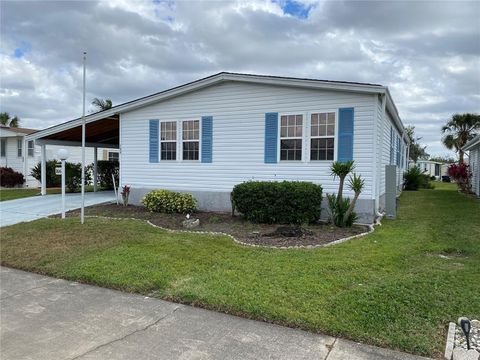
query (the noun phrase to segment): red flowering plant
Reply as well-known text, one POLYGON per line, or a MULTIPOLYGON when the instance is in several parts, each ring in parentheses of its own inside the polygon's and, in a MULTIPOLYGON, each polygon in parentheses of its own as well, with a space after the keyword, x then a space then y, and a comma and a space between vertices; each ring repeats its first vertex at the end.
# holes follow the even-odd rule
POLYGON ((124 206, 128 206, 128 202, 130 191, 130 186, 126 185, 122 187, 121 197, 122 195, 123 204, 124 206))
POLYGON ((462 192, 469 193, 471 192, 471 183, 470 181, 472 174, 469 169, 469 165, 463 163, 458 164, 453 164, 449 166, 447 170, 447 174, 454 180, 455 180, 459 188, 462 192))

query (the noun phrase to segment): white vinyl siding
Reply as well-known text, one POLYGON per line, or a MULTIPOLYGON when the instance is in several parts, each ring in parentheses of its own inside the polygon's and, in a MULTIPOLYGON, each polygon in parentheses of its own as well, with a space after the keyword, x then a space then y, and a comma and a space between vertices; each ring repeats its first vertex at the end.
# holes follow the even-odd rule
POLYGON ((472 173, 472 177, 471 181, 472 185, 472 191, 474 191, 477 196, 480 196, 480 145, 477 145, 477 146, 469 151, 469 160, 470 170, 472 173))
MULTIPOLYGON (((265 113, 277 112, 280 118, 281 114, 308 114, 314 112, 326 112, 345 107, 354 107, 354 146, 353 153, 357 171, 365 180, 365 188, 360 197, 372 199, 372 164, 374 157, 372 153, 374 101, 372 95, 335 91, 319 90, 230 82, 206 88, 128 112, 120 115, 122 157, 121 172, 122 183, 141 188, 164 188, 174 190, 187 190, 229 192, 236 184, 250 180, 288 180, 311 181, 322 185, 325 193, 338 192, 338 179, 334 180, 330 171, 331 161, 281 161, 276 164, 264 164, 265 113), (212 115, 213 119, 213 163, 189 162, 161 162, 153 164, 148 162, 148 119, 168 120, 173 119, 190 120, 212 115)), ((347 191, 348 196, 354 195, 347 191)))

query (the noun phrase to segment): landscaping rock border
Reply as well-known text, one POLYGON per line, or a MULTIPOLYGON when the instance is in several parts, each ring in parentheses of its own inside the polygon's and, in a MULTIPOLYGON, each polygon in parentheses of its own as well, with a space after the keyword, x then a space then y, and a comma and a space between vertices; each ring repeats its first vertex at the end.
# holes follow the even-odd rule
POLYGON ((444 356, 446 360, 473 359, 480 359, 480 320, 471 320, 470 344, 471 350, 467 350, 465 337, 461 328, 451 321, 449 324, 446 346, 444 356))
POLYGON ((371 233, 375 230, 374 226, 381 225, 380 218, 373 224, 362 224, 358 223, 357 225, 367 226, 370 229, 366 232, 340 239, 324 244, 313 245, 283 246, 273 246, 253 244, 243 242, 237 239, 232 235, 227 233, 211 231, 180 230, 166 228, 152 223, 151 221, 147 220, 129 217, 114 217, 91 215, 87 217, 88 218, 99 218, 115 220, 133 220, 145 222, 153 227, 172 233, 208 234, 209 235, 219 235, 228 237, 236 243, 244 246, 260 248, 281 249, 285 250, 292 249, 314 249, 338 244, 357 238, 365 236, 371 233))

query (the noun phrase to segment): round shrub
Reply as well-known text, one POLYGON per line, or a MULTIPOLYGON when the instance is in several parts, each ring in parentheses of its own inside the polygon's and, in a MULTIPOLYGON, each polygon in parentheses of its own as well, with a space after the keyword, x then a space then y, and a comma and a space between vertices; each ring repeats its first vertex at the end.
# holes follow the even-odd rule
POLYGON ((0 167, 0 186, 5 187, 14 187, 20 185, 21 185, 25 182, 23 174, 20 173, 15 171, 11 168, 5 167, 0 167))
POLYGON ((143 205, 151 212, 170 213, 182 213, 184 214, 194 212, 197 207, 197 201, 191 194, 175 192, 167 190, 153 190, 144 196, 142 200, 143 205))
POLYGON ((279 182, 257 181, 250 181, 235 186, 232 193, 232 201, 235 208, 247 219, 254 222, 263 223, 302 224, 314 222, 320 218, 322 198, 322 186, 308 182, 303 182, 287 181, 279 182))

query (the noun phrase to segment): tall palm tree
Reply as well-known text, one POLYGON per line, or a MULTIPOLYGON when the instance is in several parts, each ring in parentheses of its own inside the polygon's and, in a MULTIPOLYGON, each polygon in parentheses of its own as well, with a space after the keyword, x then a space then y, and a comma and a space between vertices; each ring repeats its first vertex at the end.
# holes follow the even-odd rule
POLYGON ((98 108, 99 111, 103 111, 112 108, 112 101, 109 99, 105 99, 105 100, 98 98, 94 98, 91 104, 98 108))
POLYGON ((12 119, 9 114, 10 113, 5 112, 1 112, 3 113, 0 113, 0 124, 5 126, 14 127, 19 127, 19 125, 20 119, 16 116, 15 115, 12 119))
POLYGON ((454 114, 450 120, 442 128, 442 133, 445 135, 442 139, 443 144, 449 149, 457 152, 459 156, 459 163, 464 163, 464 152, 462 149, 465 144, 475 136, 478 131, 480 131, 480 115, 469 113, 463 114, 454 114))

